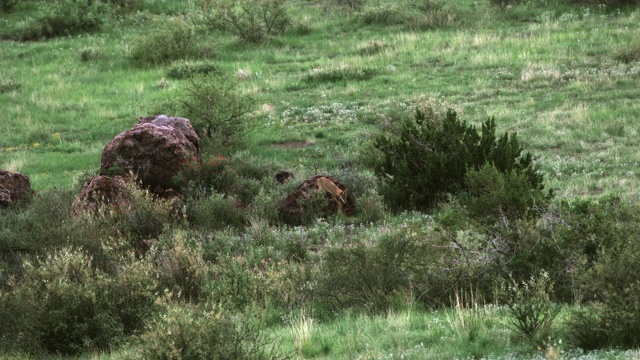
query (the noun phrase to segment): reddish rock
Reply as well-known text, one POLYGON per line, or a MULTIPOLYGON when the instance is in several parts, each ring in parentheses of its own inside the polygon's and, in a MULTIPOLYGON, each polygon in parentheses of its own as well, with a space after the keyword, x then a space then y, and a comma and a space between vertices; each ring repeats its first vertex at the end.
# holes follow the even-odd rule
MULTIPOLYGON (((190 161, 201 162, 198 146, 189 140, 182 130, 182 125, 178 126, 160 125, 144 120, 132 129, 116 136, 103 150, 102 154, 100 175, 112 175, 132 176, 146 188, 157 194, 162 195, 173 186, 172 180, 182 169, 183 165, 190 161)), ((157 123, 165 122, 161 120, 157 123)), ((181 124, 185 122, 176 122, 181 124)))
MULTIPOLYGON (((334 177, 325 175, 316 175, 306 180, 298 186, 298 188, 286 197, 280 206, 279 211, 280 216, 285 223, 295 225, 303 223, 305 218, 309 219, 320 216, 326 216, 330 213, 335 213, 339 211, 337 203, 329 193, 323 190, 319 190, 316 185, 316 182, 319 178, 324 177, 330 180, 339 188, 344 191, 347 188, 341 181, 334 177), (316 207, 318 196, 318 191, 324 192, 323 196, 320 201, 320 207, 316 207)), ((343 208, 344 214, 352 217, 355 213, 355 196, 349 192, 347 196, 347 201, 343 208)))
POLYGON ((138 117, 138 124, 150 123, 159 126, 163 126, 172 127, 176 131, 182 133, 196 148, 199 153, 200 146, 200 138, 194 129, 189 120, 185 118, 175 117, 171 117, 164 115, 155 115, 157 116, 143 117, 138 117))
POLYGON ((101 175, 92 178, 85 183, 75 202, 73 203, 72 208, 74 215, 79 216, 84 213, 88 213, 96 218, 100 213, 100 209, 106 205, 121 206, 129 200, 124 191, 125 179, 120 176, 110 177, 101 175))
POLYGON ((22 174, 1 170, 0 171, 0 208, 9 208, 19 202, 27 200, 33 194, 28 176, 22 174))

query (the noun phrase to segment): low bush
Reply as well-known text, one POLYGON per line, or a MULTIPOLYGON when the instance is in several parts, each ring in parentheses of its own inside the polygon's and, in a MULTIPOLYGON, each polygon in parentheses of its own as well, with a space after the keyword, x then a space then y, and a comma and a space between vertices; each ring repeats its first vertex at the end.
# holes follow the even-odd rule
POLYGON ((142 354, 145 359, 180 359, 184 360, 213 359, 229 360, 236 359, 251 359, 276 358, 275 354, 270 353, 270 341, 265 334, 251 319, 232 315, 213 307, 174 306, 170 307, 161 317, 149 325, 145 333, 138 338, 142 344, 142 354))
POLYGON ((560 307, 552 302, 553 283, 547 274, 543 269, 540 273, 532 277, 526 281, 518 282, 513 280, 506 286, 505 293, 509 311, 511 326, 521 335, 528 339, 531 343, 539 348, 545 345, 545 342, 555 337, 553 326, 554 321, 560 311, 560 307))
MULTIPOLYGON (((640 273, 637 268, 640 261, 640 239, 637 235, 637 227, 632 235, 621 238, 611 249, 602 249, 599 253, 598 262, 590 269, 586 283, 587 299, 594 301, 595 306, 589 308, 590 315, 586 316, 580 312, 573 315, 570 328, 574 343, 582 348, 593 348, 597 346, 636 348, 640 345, 640 273), (591 329, 591 333, 587 334, 583 329, 591 329)), ((637 219, 637 211, 633 217, 637 219)))
POLYGON ((284 33, 291 22, 286 9, 287 0, 246 0, 242 1, 230 0, 203 0, 201 6, 205 7, 205 11, 208 15, 210 25, 214 28, 222 27, 230 29, 232 32, 246 42, 255 43, 260 43, 270 36, 278 35, 284 33))
POLYGON ((61 0, 48 3, 42 6, 38 15, 26 23, 23 28, 19 30, 18 37, 22 40, 35 40, 43 38, 72 35, 98 30, 101 26, 108 12, 108 8, 102 1, 82 0, 61 0))
POLYGON ((2 342, 10 342, 9 348, 32 353, 73 354, 88 350, 105 349, 121 341, 127 336, 142 328, 145 319, 155 311, 154 279, 148 276, 149 263, 134 261, 131 256, 122 259, 119 271, 115 274, 107 274, 95 268, 91 256, 81 249, 63 248, 44 257, 23 261, 23 277, 12 279, 8 291, 0 293, 0 327, 3 331, 2 342))
POLYGON ((208 267, 202 257, 202 250, 201 245, 188 241, 186 232, 175 230, 170 234, 162 237, 155 242, 149 254, 156 265, 156 277, 158 281, 158 291, 177 304, 179 302, 197 303, 207 298, 208 280, 209 276, 208 267))
POLYGON ((202 57, 211 56, 210 51, 202 45, 203 41, 197 33, 193 25, 186 21, 181 19, 172 19, 153 26, 153 28, 133 40, 130 52, 128 56, 133 62, 139 66, 155 66, 168 64, 175 61, 197 59, 202 57))
POLYGON ((543 178, 536 168, 530 153, 525 153, 516 135, 507 133, 499 137, 495 134, 496 130, 495 121, 490 119, 483 123, 480 133, 474 127, 458 119, 456 113, 450 109, 443 119, 434 112, 427 113, 419 108, 414 118, 403 121, 399 130, 393 130, 382 133, 375 138, 373 160, 375 173, 383 182, 382 193, 392 206, 398 209, 428 209, 447 194, 460 193, 468 188, 465 179, 469 170, 479 170, 486 164, 490 164, 502 174, 514 174, 511 181, 517 179, 525 184, 527 189, 538 191, 543 189, 543 178))
POLYGON ((188 78, 175 101, 184 117, 189 118, 194 128, 203 139, 203 147, 215 149, 217 153, 228 153, 233 145, 241 143, 242 137, 249 129, 246 115, 254 109, 255 101, 251 96, 240 93, 237 88, 238 83, 234 78, 218 72, 211 72, 203 75, 198 75, 188 78))

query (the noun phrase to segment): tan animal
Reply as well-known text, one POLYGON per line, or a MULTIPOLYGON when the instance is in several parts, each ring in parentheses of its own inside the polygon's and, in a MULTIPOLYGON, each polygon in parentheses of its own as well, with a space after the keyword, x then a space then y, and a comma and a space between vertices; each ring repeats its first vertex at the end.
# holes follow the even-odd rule
POLYGON ((333 199, 336 201, 341 212, 343 211, 343 207, 347 202, 348 189, 342 190, 336 185, 332 181, 325 177, 321 177, 316 180, 316 185, 319 190, 324 190, 331 194, 333 199))

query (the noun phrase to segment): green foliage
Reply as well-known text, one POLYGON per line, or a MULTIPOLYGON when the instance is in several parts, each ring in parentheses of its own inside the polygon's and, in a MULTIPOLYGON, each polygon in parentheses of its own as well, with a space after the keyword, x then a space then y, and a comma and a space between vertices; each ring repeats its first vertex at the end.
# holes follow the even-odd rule
POLYGON ((477 218, 492 221, 496 219, 512 219, 524 217, 536 207, 544 206, 547 200, 541 189, 532 189, 529 180, 523 172, 501 172, 495 165, 485 164, 477 170, 469 169, 465 176, 466 196, 463 202, 470 214, 477 218))
POLYGON ((374 160, 376 175, 385 182, 382 193, 394 207, 402 209, 426 209, 432 206, 447 193, 458 193, 466 189, 465 177, 469 169, 479 170, 486 164, 490 164, 502 173, 507 174, 514 173, 513 182, 516 178, 524 182, 528 189, 542 190, 542 176, 535 170, 531 154, 523 152, 523 148, 516 134, 506 134, 496 137, 495 121, 490 119, 483 123, 480 134, 475 128, 458 119, 456 113, 450 109, 442 120, 431 112, 430 116, 418 108, 414 118, 405 120, 398 131, 377 135, 374 146, 379 153, 379 158, 374 160))
POLYGON ((620 46, 614 49, 612 53, 612 57, 616 60, 623 63, 628 64, 635 62, 640 61, 640 37, 637 37, 630 42, 620 46))
POLYGON ((511 319, 511 324, 520 334, 525 336, 529 340, 536 346, 541 346, 553 336, 554 331, 552 327, 554 321, 560 311, 560 307, 553 303, 550 296, 553 292, 553 283, 545 271, 541 270, 536 276, 532 276, 529 280, 519 283, 512 280, 506 290, 507 302, 511 319))
POLYGON ((82 0, 58 0, 60 1, 51 2, 41 7, 39 14, 34 18, 26 23, 23 28, 18 31, 18 37, 22 40, 34 40, 61 36, 74 35, 98 30, 101 26, 107 13, 108 8, 102 1, 82 0))
POLYGON ((374 68, 358 68, 343 65, 336 67, 315 69, 308 73, 303 79, 305 82, 312 83, 329 83, 355 81, 366 81, 371 79, 378 74, 378 70, 374 68))
POLYGON ((121 259, 120 266, 116 274, 107 274, 95 268, 91 256, 81 249, 64 248, 51 253, 47 257, 23 262, 24 269, 22 277, 13 279, 7 292, 0 293, 0 326, 3 330, 2 342, 13 342, 12 346, 20 350, 33 353, 43 351, 50 353, 72 354, 91 349, 104 349, 113 344, 124 340, 124 336, 141 329, 145 318, 155 311, 153 279, 148 276, 149 267, 147 263, 134 261, 131 257, 121 259))
POLYGON ((242 1, 232 0, 202 0, 201 4, 209 14, 210 23, 214 27, 222 27, 230 29, 234 34, 246 42, 255 43, 260 43, 268 37, 283 34, 291 22, 287 10, 287 0, 246 0, 242 1))
POLYGON ((411 0, 404 16, 404 22, 412 28, 419 29, 433 29, 438 28, 452 24, 458 15, 457 7, 449 5, 449 3, 444 0, 411 0))
POLYGON ((25 1, 23 0, 0 0, 0 8, 4 13, 8 13, 12 11, 15 6, 19 3, 25 1))
POLYGON ((175 79, 187 79, 196 75, 200 74, 204 75, 220 71, 219 67, 215 64, 210 62, 179 62, 173 64, 168 68, 167 73, 167 77, 175 79))
POLYGON ((159 198, 146 189, 140 189, 134 182, 129 182, 125 190, 125 198, 129 199, 119 204, 114 204, 110 214, 111 220, 120 234, 138 241, 157 237, 167 228, 172 227, 169 225, 177 225, 180 219, 179 214, 181 207, 179 199, 165 199, 159 198))
POLYGON ((505 11, 509 6, 512 6, 517 4, 521 2, 521 0, 489 0, 489 3, 493 6, 494 6, 498 7, 501 11, 505 11))
POLYGON ((163 292, 166 296, 174 301, 181 301, 193 303, 197 303, 205 297, 209 277, 208 268, 202 257, 202 250, 199 244, 194 244, 188 241, 185 233, 175 229, 171 234, 156 241, 150 255, 153 259, 157 266, 158 291, 163 292))
POLYGON ((171 306, 166 313, 152 323, 144 334, 139 337, 142 344, 143 358, 148 359, 177 359, 182 360, 215 359, 227 360, 238 359, 259 359, 266 358, 270 341, 252 319, 234 316, 214 307, 171 306))
POLYGON ((349 12, 353 12, 358 10, 364 6, 366 2, 366 0, 329 0, 327 5, 331 6, 338 7, 345 10, 349 12))
POLYGON ((182 19, 172 19, 152 27, 153 28, 133 40, 129 56, 132 61, 139 66, 153 66, 164 65, 179 60, 183 60, 196 59, 205 56, 213 56, 202 44, 202 40, 197 33, 193 25, 182 19))
POLYGON ((203 146, 213 148, 219 153, 225 153, 229 151, 231 146, 240 144, 241 136, 248 131, 248 121, 246 115, 254 109, 254 101, 252 97, 241 93, 238 89, 238 82, 228 75, 216 72, 203 75, 196 75, 188 79, 175 100, 183 115, 190 120, 194 128, 204 139, 203 146))
MULTIPOLYGON (((589 308, 589 313, 577 312, 572 317, 569 328, 574 344, 586 348, 592 348, 609 346, 627 348, 636 348, 640 343, 640 274, 637 267, 640 262, 640 244, 638 236, 635 232, 634 235, 619 239, 614 247, 600 251, 597 263, 593 267, 587 277, 586 287, 589 294, 588 298, 595 300, 595 306, 589 308), (591 329, 592 333, 586 333, 584 329, 591 329)), ((632 217, 638 219, 637 207, 632 217)))

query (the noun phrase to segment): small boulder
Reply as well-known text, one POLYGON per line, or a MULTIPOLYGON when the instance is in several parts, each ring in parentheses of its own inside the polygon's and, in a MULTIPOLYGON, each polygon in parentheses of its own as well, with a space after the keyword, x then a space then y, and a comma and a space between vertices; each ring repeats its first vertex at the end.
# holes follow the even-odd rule
POLYGON ((25 175, 4 170, 0 170, 0 208, 9 208, 19 202, 27 200, 33 195, 33 192, 30 185, 29 177, 25 175))
POLYGON ((277 183, 281 185, 295 178, 294 174, 292 172, 285 170, 283 170, 276 173, 275 176, 277 183))
POLYGON ((128 198, 123 190, 125 186, 125 180, 122 176, 108 177, 110 176, 98 175, 85 182, 76 200, 72 206, 72 211, 74 215, 78 217, 85 213, 87 213, 94 217, 98 217, 102 208, 106 205, 111 205, 116 207, 121 206, 128 201, 128 198))
POLYGON ((156 117, 153 121, 143 120, 132 129, 118 135, 103 149, 100 170, 100 175, 113 175, 132 176, 146 188, 158 195, 162 195, 173 186, 173 178, 182 171, 184 165, 191 161, 201 162, 199 151, 199 138, 194 134, 185 135, 187 129, 191 126, 186 118, 181 121, 156 117), (193 139, 196 143, 192 142, 189 138, 193 139))
MULTIPOLYGON (((326 175, 315 175, 301 183, 293 192, 288 195, 280 205, 279 210, 279 215, 284 222, 291 225, 298 225, 304 223, 306 219, 312 219, 321 216, 326 216, 331 213, 336 213, 340 210, 337 203, 331 194, 323 190, 319 190, 316 183, 319 178, 324 177, 330 180, 340 189, 344 191, 347 188, 341 181, 334 177, 326 175), (315 195, 320 191, 325 192, 320 199, 320 208, 317 207, 319 195, 315 195)), ((355 197, 352 193, 347 193, 347 200, 342 210, 345 215, 352 216, 355 214, 355 197)))

